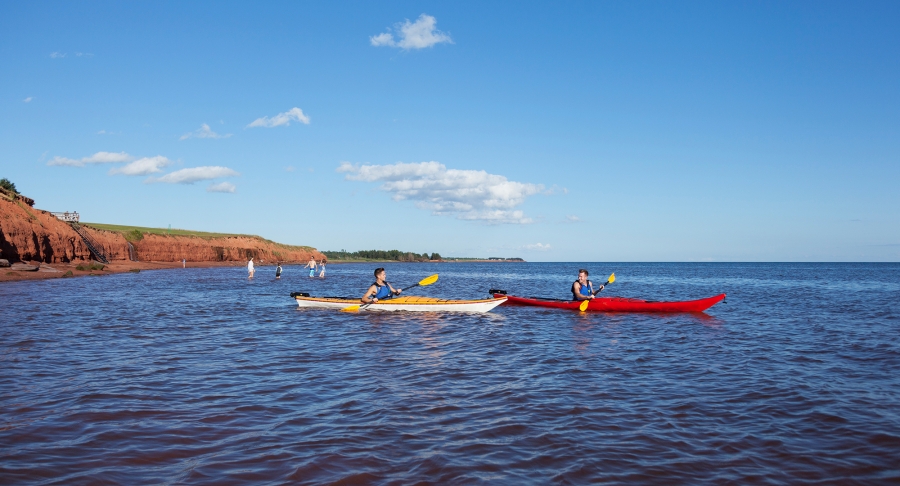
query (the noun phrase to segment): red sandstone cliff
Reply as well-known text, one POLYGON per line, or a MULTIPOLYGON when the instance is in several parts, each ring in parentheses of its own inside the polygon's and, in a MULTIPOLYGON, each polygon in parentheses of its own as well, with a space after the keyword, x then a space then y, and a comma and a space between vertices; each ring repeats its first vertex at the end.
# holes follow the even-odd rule
MULTIPOLYGON (((81 226, 101 247, 109 260, 129 260, 133 254, 135 260, 172 262, 184 259, 190 262, 213 261, 246 261, 249 257, 269 261, 297 262, 308 261, 311 257, 317 260, 325 259, 324 255, 312 248, 282 245, 251 236, 224 237, 207 239, 202 237, 146 234, 139 240, 132 242, 133 250, 129 250, 129 243, 121 233, 81 226)), ((39 261, 47 263, 56 263, 91 259, 91 253, 79 235, 67 224, 46 211, 35 209, 21 202, 0 197, 0 258, 12 261, 39 261)))
MULTIPOLYGON (((257 237, 241 236, 214 238, 207 239, 198 237, 149 234, 145 234, 141 240, 133 242, 137 259, 149 261, 181 261, 182 257, 189 261, 245 261, 252 257, 259 261, 305 262, 312 258, 319 260, 325 259, 324 255, 314 249, 283 245, 267 241, 257 237)), ((111 233, 104 231, 94 231, 98 233, 111 233)))
POLYGON ((48 212, 35 209, 19 201, 14 202, 0 197, 0 258, 12 261, 40 261, 50 263, 77 260, 90 260, 90 252, 78 234, 67 224, 59 220, 48 212))

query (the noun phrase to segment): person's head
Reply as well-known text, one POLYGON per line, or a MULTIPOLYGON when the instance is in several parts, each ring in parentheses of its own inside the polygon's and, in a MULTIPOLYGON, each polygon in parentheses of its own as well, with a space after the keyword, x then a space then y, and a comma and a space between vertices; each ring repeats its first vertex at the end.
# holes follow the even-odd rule
POLYGON ((375 269, 374 274, 375 278, 378 279, 384 279, 386 274, 385 273, 385 269, 380 267, 375 269))
POLYGON ((589 275, 589 272, 585 269, 580 269, 578 275, 579 280, 587 280, 589 275))

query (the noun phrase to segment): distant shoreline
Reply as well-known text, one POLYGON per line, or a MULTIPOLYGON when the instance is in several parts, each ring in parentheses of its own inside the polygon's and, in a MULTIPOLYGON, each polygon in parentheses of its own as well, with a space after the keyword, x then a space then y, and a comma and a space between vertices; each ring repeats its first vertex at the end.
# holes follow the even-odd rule
POLYGON ((475 258, 469 259, 461 258, 457 259, 453 258, 449 258, 449 259, 408 262, 394 260, 327 260, 327 264, 369 263, 525 263, 525 260, 515 260, 507 259, 503 260, 479 259, 475 258))
MULTIPOLYGON (((181 262, 129 261, 116 260, 108 264, 81 261, 64 263, 56 263, 22 262, 40 268, 36 271, 30 271, 12 270, 8 268, 0 268, 0 283, 29 280, 39 280, 110 275, 126 273, 138 273, 142 271, 169 270, 178 270, 183 269, 181 262)), ((391 260, 371 261, 350 260, 346 261, 327 261, 328 265, 339 264, 431 263, 523 263, 519 261, 476 259, 457 260, 448 260, 425 262, 400 262, 391 260)), ((187 261, 184 269, 197 268, 238 267, 246 268, 246 262, 236 262, 232 261, 220 262, 201 261, 195 262, 187 261)), ((273 267, 277 264, 274 260, 264 262, 255 262, 255 267, 273 267)), ((303 266, 304 262, 281 262, 282 266, 303 266)))

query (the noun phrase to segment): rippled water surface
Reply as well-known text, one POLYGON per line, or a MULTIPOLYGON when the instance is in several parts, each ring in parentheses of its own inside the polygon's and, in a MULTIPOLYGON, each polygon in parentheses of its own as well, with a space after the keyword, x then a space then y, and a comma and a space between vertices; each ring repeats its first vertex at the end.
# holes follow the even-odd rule
POLYGON ((292 290, 321 295, 362 294, 375 265, 331 265, 327 280, 307 279, 298 267, 286 267, 284 279, 275 281, 273 267, 260 267, 253 282, 242 268, 171 270, 99 277, 0 284, 0 483, 69 484, 111 482, 127 484, 326 483, 583 483, 587 482, 884 483, 900 481, 900 264, 497 264, 386 264, 389 280, 400 286, 440 272, 439 283, 412 291, 418 295, 463 298, 484 297, 491 286, 518 294, 563 297, 579 266, 591 269, 595 283, 615 270, 618 280, 604 293, 657 300, 702 298, 726 291, 728 300, 703 314, 670 315, 585 313, 502 306, 484 315, 347 313, 298 309, 288 295, 292 290))

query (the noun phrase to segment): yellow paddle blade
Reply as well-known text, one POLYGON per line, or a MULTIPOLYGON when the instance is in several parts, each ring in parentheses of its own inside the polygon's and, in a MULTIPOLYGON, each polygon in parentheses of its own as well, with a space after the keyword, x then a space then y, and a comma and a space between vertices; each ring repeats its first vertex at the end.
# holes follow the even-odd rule
POLYGON ((590 301, 588 300, 583 300, 579 306, 579 310, 582 312, 586 311, 588 307, 590 301))
POLYGON ((352 305, 341 309, 341 312, 358 312, 360 308, 360 305, 356 304, 358 305, 352 305))
POLYGON ((434 275, 429 276, 419 282, 418 285, 423 286, 431 285, 437 281, 439 276, 438 274, 434 274, 434 275))
POLYGON ((608 280, 608 283, 613 283, 615 280, 615 273, 611 274, 608 280))

